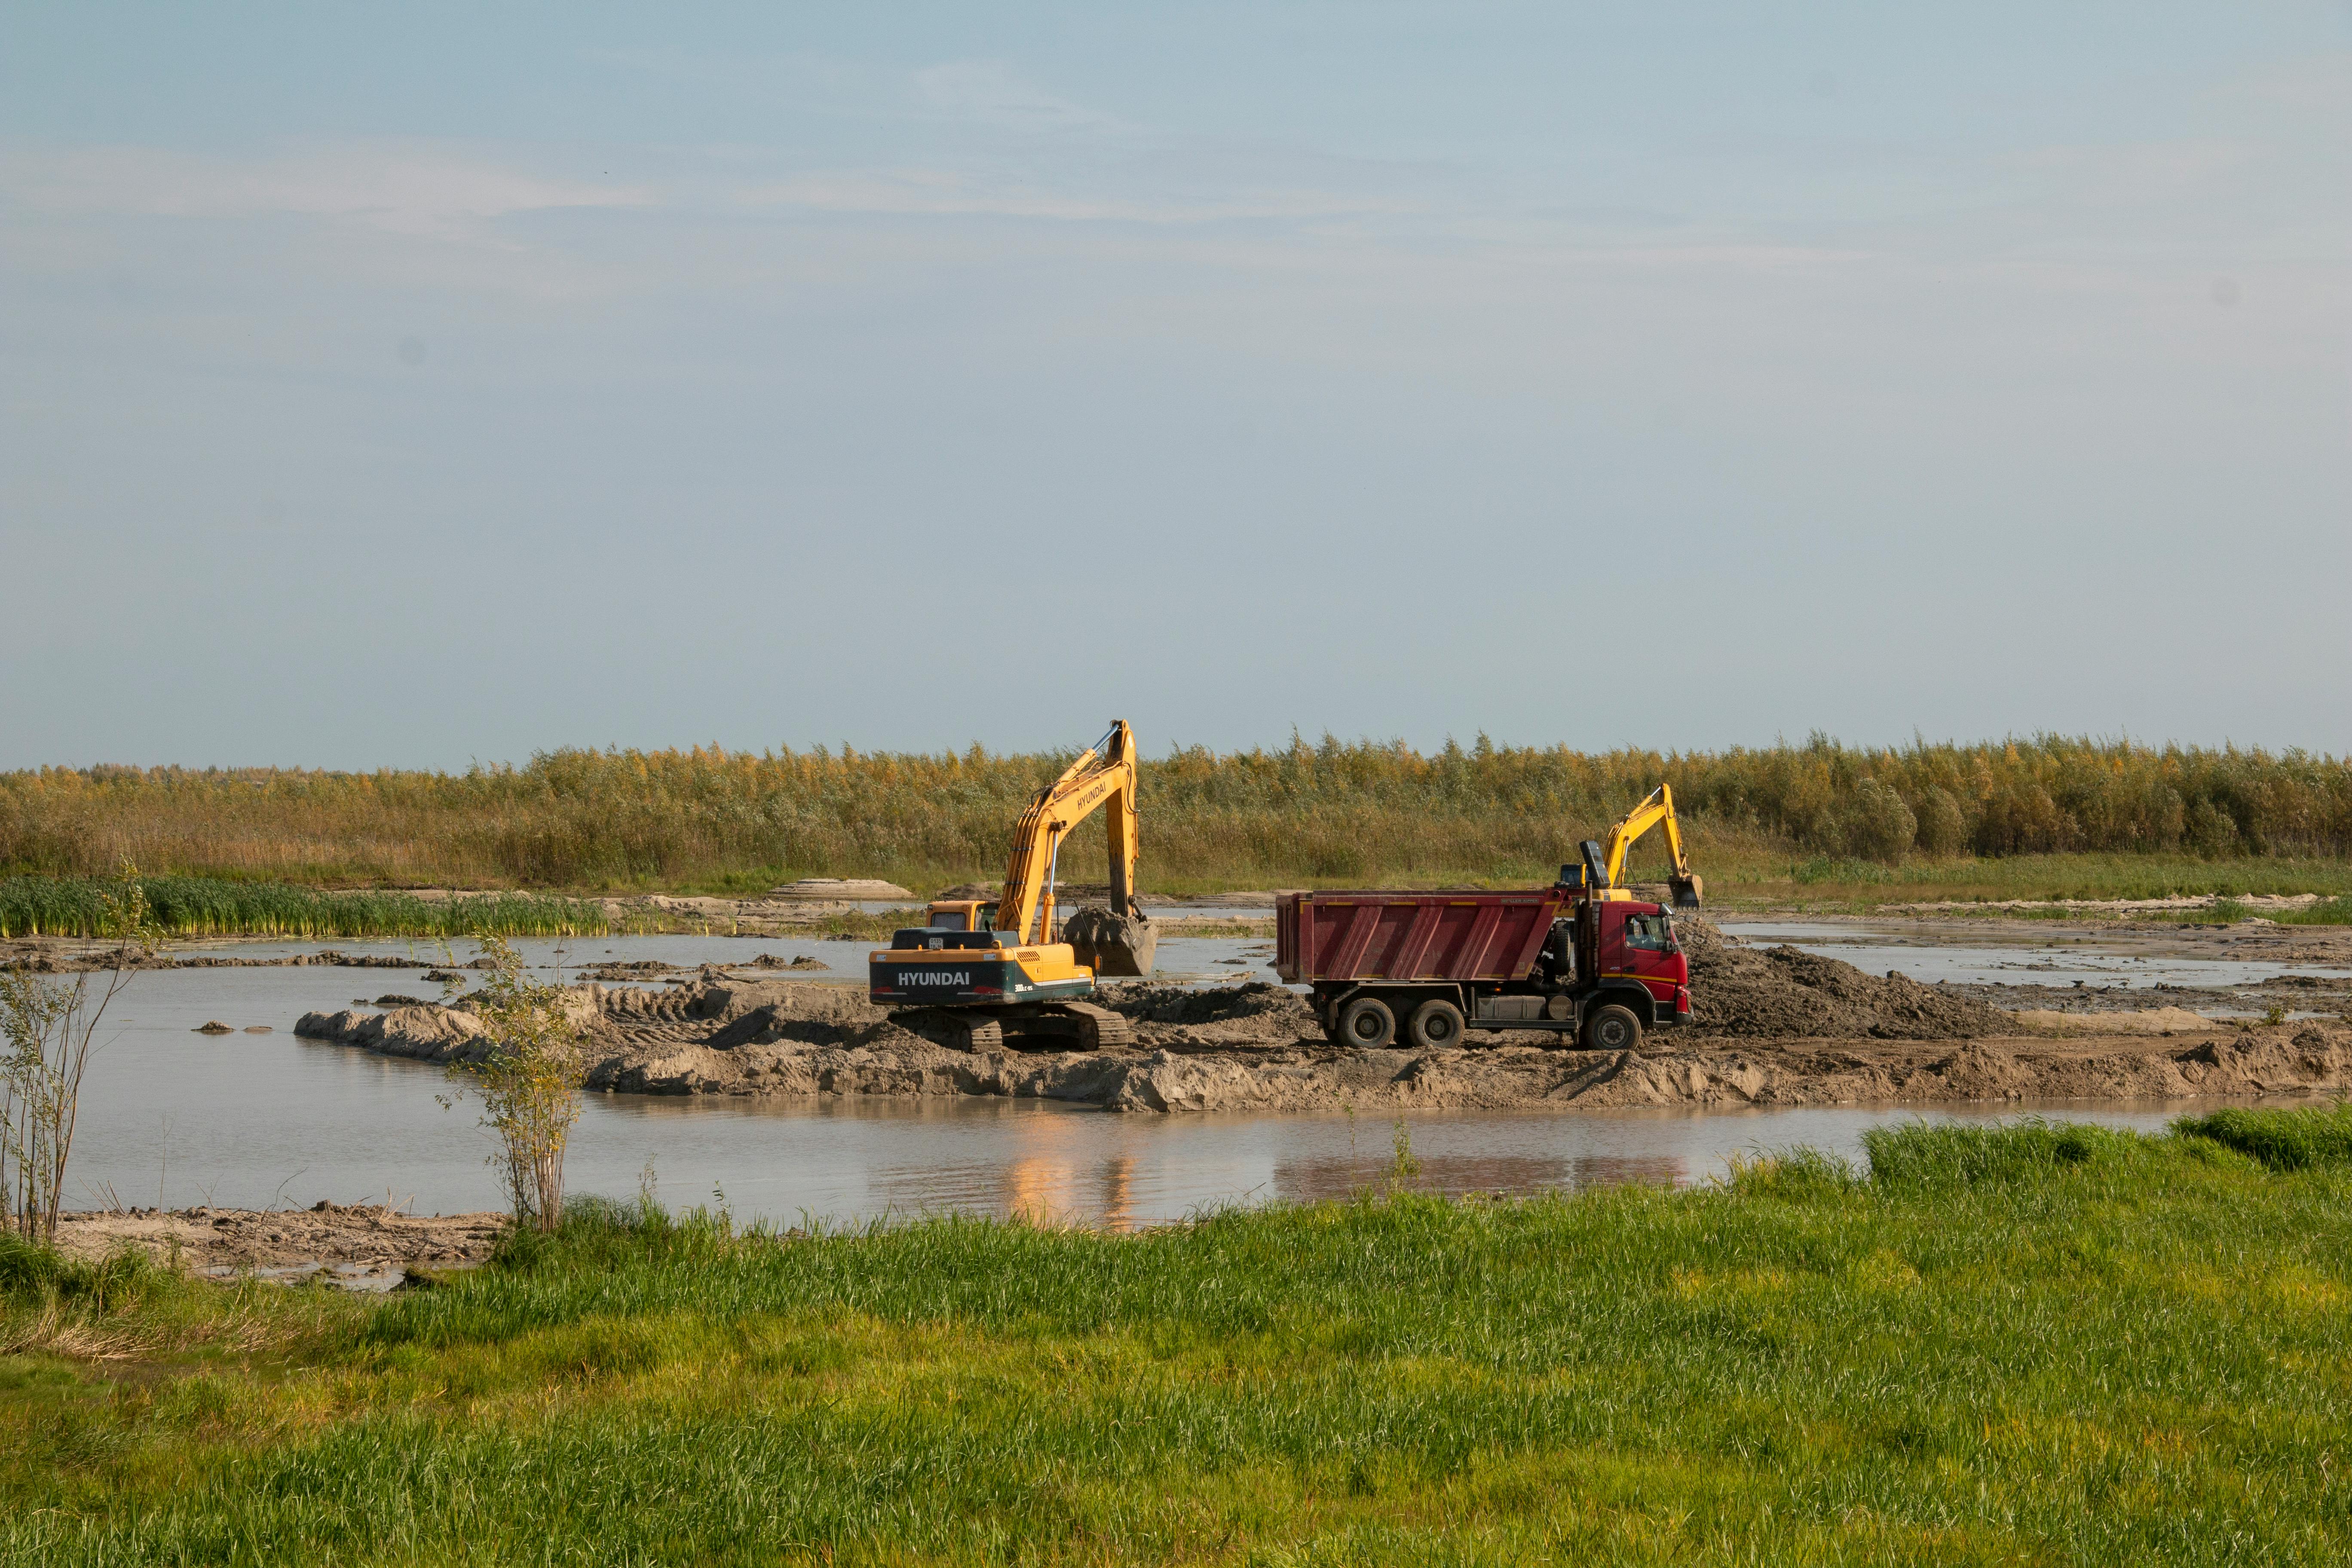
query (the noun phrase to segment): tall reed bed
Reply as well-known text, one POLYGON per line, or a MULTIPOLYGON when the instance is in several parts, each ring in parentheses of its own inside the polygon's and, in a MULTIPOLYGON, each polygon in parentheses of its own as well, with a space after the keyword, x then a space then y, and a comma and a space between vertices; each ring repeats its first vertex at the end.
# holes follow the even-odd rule
MULTIPOLYGON (((372 891, 331 892, 281 883, 234 883, 208 878, 156 877, 143 883, 154 923, 167 935, 188 938, 235 935, 312 939, 403 936, 454 939, 486 933, 503 936, 568 935, 606 931, 610 923, 599 902, 535 894, 495 893, 428 900, 407 893, 372 891)), ((21 876, 0 879, 0 937, 100 935, 105 930, 105 883, 93 879, 21 876)))
MULTIPOLYGON (((1323 742, 1229 753, 1183 748, 1143 764, 1144 833, 1156 884, 1236 885, 1407 878, 1444 873, 1531 874, 1557 865, 1661 781, 1671 783, 1698 838, 1717 859, 1769 858, 1825 883, 1870 882, 1886 868, 2090 852, 2211 862, 2249 858, 2340 861, 2352 855, 2352 764, 2326 756, 2063 738, 1870 750, 1815 737, 1800 745, 1686 753, 1452 744, 1427 755, 1398 743, 1323 742)), ((994 875, 1019 806, 1066 763, 1067 754, 867 753, 848 748, 766 752, 562 751, 465 773, 101 768, 0 773, 0 869, 95 875, 127 855, 148 866, 228 879, 588 889, 640 886, 750 887, 776 875, 876 874, 910 880, 994 875)), ((1069 876, 1100 876, 1096 836, 1082 834, 1069 876)))

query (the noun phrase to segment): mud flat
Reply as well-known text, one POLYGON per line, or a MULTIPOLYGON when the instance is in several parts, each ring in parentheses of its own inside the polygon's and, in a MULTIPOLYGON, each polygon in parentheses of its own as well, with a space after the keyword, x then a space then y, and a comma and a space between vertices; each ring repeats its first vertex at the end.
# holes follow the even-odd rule
POLYGON ((203 1275, 227 1276, 249 1272, 278 1278, 323 1271, 341 1283, 360 1288, 388 1288, 417 1266, 463 1267, 486 1258, 509 1219, 504 1215, 481 1213, 418 1217, 379 1204, 344 1205, 323 1202, 310 1208, 287 1211, 214 1208, 205 1205, 174 1212, 156 1209, 71 1212, 59 1215, 58 1247, 69 1256, 94 1260, 127 1247, 143 1251, 158 1262, 177 1263, 203 1275))
MULTIPOLYGON (((588 1042, 591 1090, 646 1095, 1030 1097, 1146 1111, 1286 1111, 1334 1110, 1798 1106, 2055 1100, 2145 1100, 2332 1094, 2352 1089, 2352 1030, 2310 1022, 2250 1029, 2216 1025, 2176 1008, 2143 1015, 2010 1015, 1960 987, 1929 986, 1790 949, 1749 947, 1697 927, 1691 942, 1697 1026, 1652 1032, 1638 1051, 1612 1053, 1552 1048, 1524 1035, 1473 1035, 1459 1050, 1350 1049, 1325 1042, 1303 996, 1265 983, 1193 989, 1140 984, 1107 987, 1099 999, 1134 1021, 1135 1047, 1097 1052, 965 1052, 908 1032, 852 986, 733 976, 714 968, 663 992, 587 984, 570 994, 588 1042)), ((480 1052, 479 1026, 463 1004, 306 1014, 296 1032, 395 1056, 444 1063, 480 1052)))

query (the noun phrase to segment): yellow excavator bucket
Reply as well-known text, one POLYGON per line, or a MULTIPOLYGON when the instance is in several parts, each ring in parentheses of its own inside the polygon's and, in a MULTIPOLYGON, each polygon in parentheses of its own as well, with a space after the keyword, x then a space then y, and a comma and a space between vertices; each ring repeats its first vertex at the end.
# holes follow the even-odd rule
POLYGON ((1066 925, 1063 938, 1075 951, 1077 962, 1092 968, 1098 978, 1139 977, 1151 973, 1156 957, 1157 931, 1140 910, 1127 916, 1105 907, 1088 906, 1074 913, 1066 925))

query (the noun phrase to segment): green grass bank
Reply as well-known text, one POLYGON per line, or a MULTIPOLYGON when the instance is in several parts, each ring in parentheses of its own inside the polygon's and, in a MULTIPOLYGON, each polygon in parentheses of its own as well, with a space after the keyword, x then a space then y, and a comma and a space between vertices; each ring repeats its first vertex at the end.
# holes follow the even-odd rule
MULTIPOLYGON (((607 931, 612 923, 600 901, 532 893, 495 892, 427 900, 402 891, 323 889, 279 882, 232 882, 212 878, 146 876, 140 880, 152 917, 166 936, 190 938, 237 935, 308 939, 404 936, 458 940, 486 933, 506 936, 568 935, 607 931)), ((111 884, 97 879, 18 876, 0 879, 0 937, 100 935, 107 929, 105 899, 111 884)))
MULTIPOLYGON (((2309 892, 2352 885, 2352 866, 2283 859, 2203 863, 2160 857, 2057 856, 1901 868, 1899 874, 1832 880, 1750 856, 1717 859, 1700 855, 1711 909, 1783 908, 1849 912, 1927 901, 2106 900, 2201 895, 2213 902, 2141 917, 2226 924, 2257 912, 2236 899, 2246 894, 2309 892)), ((188 939, 236 936, 313 939, 392 937, 462 940, 485 931, 510 937, 703 929, 698 917, 659 915, 641 907, 610 915, 600 900, 557 893, 494 891, 426 899, 399 889, 326 889, 296 883, 165 876, 142 878, 155 917, 166 936, 188 939)), ((21 875, 0 879, 0 938, 100 936, 103 931, 107 879, 21 875)), ((814 934, 881 938, 903 922, 897 915, 849 911, 814 917, 806 929, 814 934)), ((2352 893, 2339 892, 2300 910, 2262 911, 2282 924, 2352 925, 2352 893)), ((1557 869, 1522 866, 1496 875, 1464 870, 1412 879, 1442 885, 1547 883, 1557 869)), ((959 881, 994 882, 1002 868, 915 879, 919 897, 959 881)), ((2055 903, 2001 911, 2012 916, 2082 919, 2084 911, 2055 903)), ((1178 880, 1181 890, 1216 892, 1191 878, 1178 880)), ((1299 879, 1292 885, 1343 885, 1344 879, 1299 879)), ((783 876, 782 872, 753 879, 762 889, 783 876)))
POLYGON ((1874 1137, 1867 1175, 1811 1153, 1757 1162, 1723 1187, 1677 1192, 1627 1187, 1533 1201, 1454 1202, 1402 1193, 1325 1206, 1234 1213, 1133 1237, 949 1219, 817 1239, 736 1235, 714 1217, 599 1207, 446 1286, 378 1301, 257 1285, 223 1289, 125 1265, 71 1268, 20 1247, 0 1250, 0 1560, 11 1563, 2341 1563, 2352 1550, 2352 1115, 2329 1110, 2228 1111, 2154 1138, 2065 1126, 1895 1128, 1874 1137))

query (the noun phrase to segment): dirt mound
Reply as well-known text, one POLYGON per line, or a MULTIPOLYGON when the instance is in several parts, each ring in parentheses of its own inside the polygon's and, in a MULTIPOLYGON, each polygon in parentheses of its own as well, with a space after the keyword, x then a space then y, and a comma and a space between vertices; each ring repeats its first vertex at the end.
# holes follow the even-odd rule
POLYGON ((1250 982, 1238 985, 1195 989, 1171 985, 1130 984, 1100 988, 1096 1000, 1138 1023, 1196 1026, 1248 1018, 1265 1018, 1313 1033, 1318 1025, 1307 998, 1280 985, 1264 982, 1250 982))
POLYGON ((2016 1025, 2007 1015, 1972 997, 1895 976, 1874 977, 1843 962, 1783 946, 1756 949, 1725 935, 1705 921, 1685 918, 1676 924, 1689 963, 1694 1029, 1701 1034, 1748 1038, 1863 1038, 1934 1040, 1970 1039, 2013 1032, 2016 1025))
POLYGON ((596 1016, 590 1025, 591 1039, 611 1046, 692 1041, 722 1050, 748 1044, 838 1044, 882 1025, 888 1016, 860 990, 845 986, 780 981, 741 981, 708 973, 699 981, 671 991, 623 990, 602 992, 595 999, 596 1016))
POLYGON ((841 879, 809 877, 769 889, 766 897, 771 900, 842 900, 845 901, 913 899, 913 892, 894 883, 876 879, 841 879))

